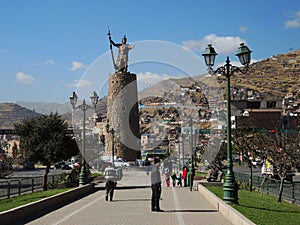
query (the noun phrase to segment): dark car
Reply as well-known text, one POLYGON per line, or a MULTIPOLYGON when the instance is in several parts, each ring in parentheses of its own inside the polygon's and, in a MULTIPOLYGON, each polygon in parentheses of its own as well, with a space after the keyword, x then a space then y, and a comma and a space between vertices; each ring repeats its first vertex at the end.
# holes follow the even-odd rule
POLYGON ((54 169, 58 169, 67 170, 73 169, 65 162, 61 161, 62 162, 58 162, 54 164, 54 169))
POLYGON ((32 162, 28 162, 30 161, 26 162, 23 164, 23 170, 34 170, 35 168, 35 164, 32 162))

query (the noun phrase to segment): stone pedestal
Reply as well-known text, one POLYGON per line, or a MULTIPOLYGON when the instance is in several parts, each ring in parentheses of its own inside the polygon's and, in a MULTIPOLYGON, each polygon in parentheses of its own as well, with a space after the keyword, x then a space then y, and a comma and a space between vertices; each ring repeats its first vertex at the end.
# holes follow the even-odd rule
POLYGON ((112 142, 112 134, 107 135, 106 140, 106 149, 107 153, 111 155, 113 146, 114 148, 114 155, 117 157, 123 158, 129 161, 133 161, 140 157, 141 149, 140 137, 139 116, 138 104, 137 87, 136 75, 131 73, 122 73, 118 72, 118 73, 111 74, 109 78, 107 106, 107 118, 109 122, 110 128, 113 128, 115 132, 114 135, 114 142, 112 142), (114 143, 114 146, 111 144, 114 143))

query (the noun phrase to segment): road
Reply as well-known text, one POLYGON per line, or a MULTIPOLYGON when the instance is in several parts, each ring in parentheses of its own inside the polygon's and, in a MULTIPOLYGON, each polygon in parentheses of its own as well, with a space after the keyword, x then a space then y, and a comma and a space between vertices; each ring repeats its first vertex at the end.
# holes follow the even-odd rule
MULTIPOLYGON (((23 170, 17 171, 10 175, 10 177, 18 177, 35 176, 39 176, 44 174, 45 170, 44 168, 38 168, 34 170, 25 170, 25 171, 23 170)), ((69 172, 69 170, 54 169, 50 169, 49 175, 53 175, 60 174, 64 172, 69 172)))

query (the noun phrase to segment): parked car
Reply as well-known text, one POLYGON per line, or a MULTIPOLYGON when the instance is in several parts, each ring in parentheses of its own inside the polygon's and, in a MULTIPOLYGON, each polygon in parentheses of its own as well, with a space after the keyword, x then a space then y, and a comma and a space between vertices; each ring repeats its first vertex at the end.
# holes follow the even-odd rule
POLYGON ((114 166, 117 167, 129 167, 130 166, 128 162, 127 161, 120 158, 119 159, 115 159, 114 162, 114 166))
POLYGON ((58 162, 54 164, 54 169, 57 169, 68 170, 72 169, 66 162, 62 161, 60 162, 58 162))
POLYGON ((262 159, 259 157, 258 157, 256 158, 252 161, 252 164, 255 166, 261 166, 262 162, 262 159))
POLYGON ((35 164, 32 162, 28 161, 24 163, 23 166, 23 170, 34 170, 35 168, 35 164))

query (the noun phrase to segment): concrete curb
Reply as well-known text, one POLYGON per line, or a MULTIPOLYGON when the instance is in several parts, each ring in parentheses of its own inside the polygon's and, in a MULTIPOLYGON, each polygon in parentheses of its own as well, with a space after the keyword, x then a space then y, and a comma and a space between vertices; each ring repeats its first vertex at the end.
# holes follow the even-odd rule
POLYGON ((222 200, 218 198, 215 194, 212 193, 202 185, 199 183, 197 187, 199 192, 219 211, 228 221, 234 225, 255 225, 255 223, 254 223, 247 218, 242 214, 233 208, 222 200))
POLYGON ((45 214, 48 212, 61 207, 88 195, 95 191, 95 185, 92 183, 62 193, 28 204, 15 208, 0 213, 0 218, 1 224, 23 224, 28 218, 32 219, 45 214))

